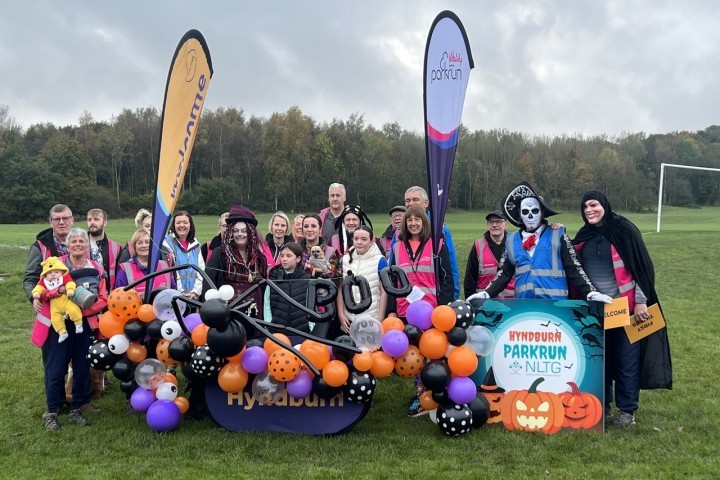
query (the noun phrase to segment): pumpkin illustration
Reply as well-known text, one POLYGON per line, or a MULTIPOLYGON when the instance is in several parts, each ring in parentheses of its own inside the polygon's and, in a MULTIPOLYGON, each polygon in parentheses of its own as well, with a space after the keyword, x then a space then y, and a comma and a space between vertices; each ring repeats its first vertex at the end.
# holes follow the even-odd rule
POLYGON ((489 424, 499 423, 502 422, 501 411, 501 407, 502 401, 505 395, 505 390, 497 385, 492 367, 490 367, 483 381, 478 390, 487 400, 490 407, 489 416, 487 422, 489 424))
POLYGON ((530 431, 541 431, 548 434, 556 433, 563 425, 565 416, 562 402, 557 394, 550 392, 537 391, 538 385, 545 380, 539 376, 532 384, 528 390, 514 390, 507 393, 501 405, 501 414, 503 423, 507 429, 511 429, 530 431))
POLYGON ((603 413, 602 405, 599 399, 590 393, 580 391, 577 385, 573 382, 566 382, 571 388, 571 392, 564 392, 559 395, 564 408, 564 421, 563 426, 577 429, 584 428, 588 429, 596 425, 602 419, 603 413))

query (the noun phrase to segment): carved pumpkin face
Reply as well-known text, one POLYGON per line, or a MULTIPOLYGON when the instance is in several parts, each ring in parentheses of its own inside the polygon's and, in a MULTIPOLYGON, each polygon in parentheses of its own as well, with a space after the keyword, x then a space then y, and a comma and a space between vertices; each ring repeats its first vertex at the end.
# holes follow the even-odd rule
POLYGON ((502 403, 501 414, 504 425, 509 429, 532 431, 540 431, 551 434, 556 432, 562 427, 564 420, 564 409, 560 398, 554 393, 537 391, 537 387, 545 378, 539 377, 528 390, 515 390, 507 393, 502 403))
POLYGON ((487 423, 491 424, 496 423, 500 423, 502 420, 501 413, 501 409, 502 401, 505 396, 503 392, 498 391, 492 392, 488 392, 482 391, 481 393, 485 396, 490 406, 490 410, 488 419, 487 423))
POLYGON ((603 413, 602 405, 599 399, 593 395, 585 392, 580 392, 578 386, 573 382, 567 382, 571 388, 572 392, 563 392, 560 396, 564 410, 564 421, 563 426, 570 427, 576 429, 584 428, 588 429, 596 425, 602 419, 603 413))

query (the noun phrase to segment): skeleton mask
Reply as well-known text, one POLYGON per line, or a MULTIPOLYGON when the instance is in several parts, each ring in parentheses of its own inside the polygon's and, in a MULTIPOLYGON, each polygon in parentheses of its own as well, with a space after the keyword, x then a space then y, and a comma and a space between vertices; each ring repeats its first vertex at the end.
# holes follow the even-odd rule
POLYGON ((535 231, 540 225, 542 221, 542 208, 538 200, 533 197, 529 197, 522 200, 520 206, 520 216, 526 228, 526 231, 531 232, 535 231))

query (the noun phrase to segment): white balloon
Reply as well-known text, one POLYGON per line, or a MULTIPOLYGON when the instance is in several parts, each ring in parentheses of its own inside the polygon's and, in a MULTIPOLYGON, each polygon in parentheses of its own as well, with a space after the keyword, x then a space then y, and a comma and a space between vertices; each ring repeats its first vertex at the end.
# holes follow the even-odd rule
POLYGON ((379 349, 382 343, 383 329, 381 322, 369 315, 360 315, 350 324, 349 335, 360 349, 364 351, 375 351, 379 349))
POLYGON ((230 285, 222 285, 219 289, 219 297, 223 300, 228 301, 233 297, 235 293, 233 287, 230 285))
MULTIPOLYGON (((153 302, 153 308, 157 318, 164 321, 173 320, 177 320, 171 302, 174 297, 182 297, 182 294, 178 290, 172 289, 165 289, 158 293, 153 302)), ((179 308, 181 315, 185 313, 187 305, 184 301, 178 301, 177 304, 179 308)))
POLYGON ((177 397, 178 391, 176 385, 170 382, 164 382, 158 386, 156 393, 156 398, 159 400, 168 400, 172 401, 177 397))
POLYGON ((163 325, 161 330, 161 334, 164 339, 171 341, 178 337, 182 335, 182 330, 180 325, 177 321, 173 320, 167 320, 163 325))
POLYGON ((123 334, 116 334, 111 337, 108 341, 108 348, 113 354, 121 355, 125 353, 129 347, 130 340, 123 334))
POLYGON ((490 330, 483 326, 477 325, 472 325, 466 330, 467 334, 467 340, 464 346, 469 347, 477 355, 481 357, 489 355, 493 350, 495 342, 495 338, 490 330))
POLYGON ((428 417, 432 423, 436 424, 437 422, 437 409, 433 409, 429 411, 428 417))
POLYGON ((210 289, 205 292, 205 301, 213 299, 220 298, 220 294, 218 290, 216 289, 210 289))

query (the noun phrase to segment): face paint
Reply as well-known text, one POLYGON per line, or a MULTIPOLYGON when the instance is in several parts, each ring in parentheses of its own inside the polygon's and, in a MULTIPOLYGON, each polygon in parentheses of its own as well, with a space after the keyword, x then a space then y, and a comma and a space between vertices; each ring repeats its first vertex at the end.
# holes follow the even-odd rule
POLYGON ((540 225, 542 220, 542 210, 539 201, 535 198, 526 198, 521 201, 520 208, 520 215, 527 232, 534 232, 540 225))

